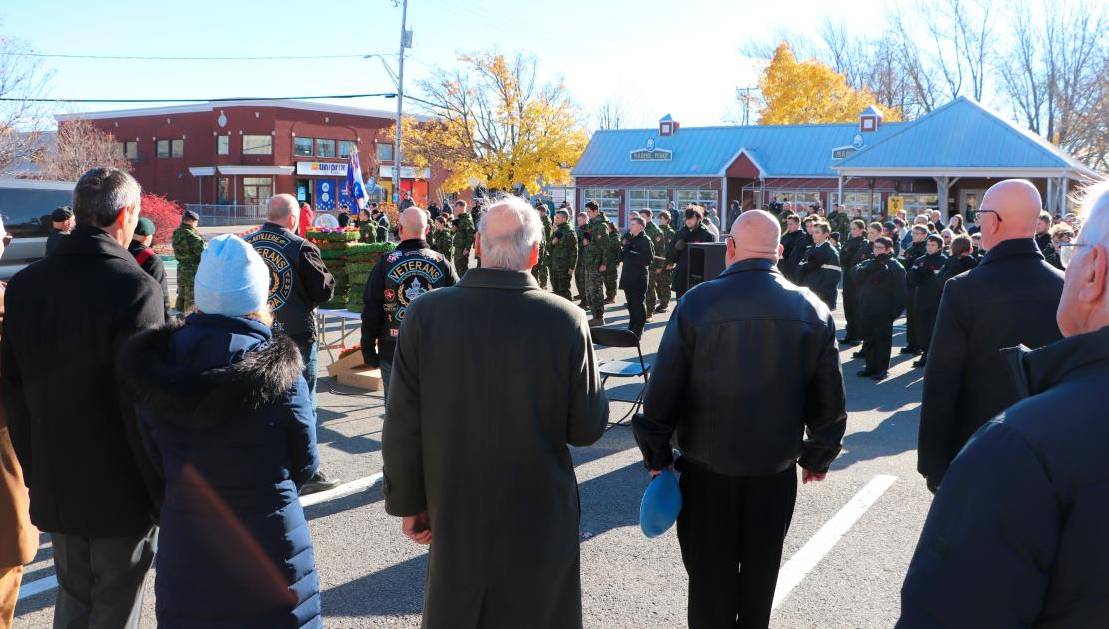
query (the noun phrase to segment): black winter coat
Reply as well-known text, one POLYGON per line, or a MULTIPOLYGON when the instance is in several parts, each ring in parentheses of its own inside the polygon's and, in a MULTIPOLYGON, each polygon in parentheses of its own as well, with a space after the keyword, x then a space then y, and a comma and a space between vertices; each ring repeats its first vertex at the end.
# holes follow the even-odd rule
POLYGON ((839 254, 830 242, 826 241, 819 245, 814 245, 809 248, 804 259, 798 268, 798 283, 810 289, 831 309, 835 309, 837 298, 837 291, 842 273, 839 254))
POLYGON ((649 469, 660 469, 672 463, 671 436, 687 458, 719 474, 731 476, 757 476, 778 473, 797 462, 805 469, 824 473, 839 452, 846 425, 845 396, 833 319, 829 309, 809 292, 789 283, 768 259, 748 259, 733 264, 715 279, 698 285, 687 293, 670 319, 659 348, 656 367, 646 389, 644 411, 632 421, 636 438, 649 469))
POLYGON ((793 232, 783 232, 780 238, 780 243, 782 247, 782 251, 778 263, 778 267, 786 278, 792 281, 796 281, 797 264, 800 258, 795 258, 794 250, 801 246, 803 255, 804 245, 802 245, 803 238, 808 235, 800 230, 793 232))
POLYGON ((900 257, 904 268, 910 269, 915 261, 920 257, 926 254, 926 244, 925 240, 920 242, 914 242, 904 249, 900 257))
POLYGON ((1063 266, 1058 252, 1053 243, 1052 238, 1049 232, 1036 235, 1035 239, 1037 246, 1047 262, 1058 269, 1063 270, 1063 266))
POLYGON ((646 233, 642 232, 634 238, 629 237, 624 240, 621 255, 621 260, 624 264, 619 283, 619 289, 634 292, 646 292, 648 285, 648 269, 654 257, 652 244, 646 233))
POLYGON ((157 282, 139 267, 132 255, 102 230, 81 225, 60 243, 54 254, 35 263, 14 276, 8 285, 0 364, 12 440, 30 490, 32 521, 43 531, 95 537, 121 537, 147 532, 161 503, 162 481, 144 453, 133 407, 121 392, 117 369, 117 353, 134 334, 165 322, 164 298, 157 282))
POLYGON ((941 253, 920 255, 908 271, 909 284, 912 290, 914 307, 920 309, 937 309, 943 286, 940 279, 940 275, 947 262, 948 257, 941 253))
POLYGON ((413 303, 404 319, 394 360, 383 439, 385 509, 391 515, 406 516, 428 511, 433 537, 428 564, 423 622, 425 627, 524 627, 539 629, 568 629, 582 626, 579 548, 579 505, 576 479, 568 445, 589 446, 603 435, 609 407, 600 381, 584 312, 568 301, 540 288, 530 273, 480 268, 469 270, 457 285, 428 293, 413 303), (460 356, 466 356, 466 369, 458 369, 460 356))
POLYGON ((161 512, 155 588, 159 627, 270 629, 321 627, 318 582, 310 534, 297 491, 318 469, 314 414, 304 378, 300 352, 292 340, 255 320, 197 313, 189 316, 185 325, 177 322, 138 335, 121 353, 120 370, 132 390, 149 456, 166 480, 166 497, 161 512))
POLYGON ((941 292, 943 286, 945 286, 948 280, 978 266, 978 260, 972 255, 967 255, 962 257, 951 256, 947 260, 944 267, 941 271, 939 280, 941 285, 941 292))
POLYGON ((1016 388, 1000 375, 1006 368, 999 349, 1019 345, 1037 348, 1059 339, 1056 312, 1063 286, 1063 273, 1046 263, 1032 238, 1003 241, 988 252, 977 268, 949 280, 944 288, 925 371, 918 450, 918 470, 933 487, 940 483, 950 462, 978 427, 1018 400, 1016 388))
MULTIPOLYGON (((942 627, 972 627, 980 629, 1019 627, 1084 628, 1105 626, 1109 613, 1109 563, 1106 559, 1105 523, 1109 520, 1109 468, 1105 464, 1105 445, 1109 440, 1105 409, 1109 407, 1109 327, 1064 339, 1029 353, 1024 347, 1003 351, 1015 377, 1012 388, 1025 398, 979 429, 952 463, 932 505, 902 590, 902 616, 897 626, 903 629, 942 627)), ((991 374, 996 383, 1009 379, 1003 372, 991 374)))
POLYGON ((134 256, 140 267, 154 278, 160 284, 165 301, 167 316, 170 308, 170 301, 167 277, 163 261, 153 250, 136 241, 132 241, 127 250, 134 256))
POLYGON ((675 265, 672 277, 672 288, 680 297, 688 289, 688 249, 690 244, 708 242, 714 242, 715 240, 711 233, 701 225, 692 230, 683 225, 671 239, 666 257, 668 262, 675 265))
POLYGON ((860 321, 873 322, 893 321, 900 316, 906 305, 907 286, 905 270, 897 260, 890 258, 888 254, 867 260, 856 267, 854 274, 858 295, 860 321))

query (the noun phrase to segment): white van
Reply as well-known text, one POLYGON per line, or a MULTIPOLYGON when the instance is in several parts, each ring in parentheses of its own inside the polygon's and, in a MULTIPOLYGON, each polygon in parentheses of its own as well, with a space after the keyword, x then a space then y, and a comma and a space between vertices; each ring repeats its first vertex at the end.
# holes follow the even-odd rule
POLYGON ((15 237, 0 259, 0 281, 5 281, 27 265, 45 256, 45 244, 51 225, 50 214, 58 207, 72 205, 72 194, 77 182, 46 181, 25 179, 0 178, 0 215, 3 219, 4 229, 15 237))

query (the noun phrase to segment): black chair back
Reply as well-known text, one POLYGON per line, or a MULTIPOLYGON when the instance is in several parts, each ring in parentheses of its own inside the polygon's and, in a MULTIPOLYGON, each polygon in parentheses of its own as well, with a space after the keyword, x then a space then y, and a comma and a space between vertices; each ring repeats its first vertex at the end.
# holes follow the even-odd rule
POLYGON ((591 327, 590 331, 592 342, 599 345, 610 347, 639 347, 639 337, 629 330, 621 328, 591 327))

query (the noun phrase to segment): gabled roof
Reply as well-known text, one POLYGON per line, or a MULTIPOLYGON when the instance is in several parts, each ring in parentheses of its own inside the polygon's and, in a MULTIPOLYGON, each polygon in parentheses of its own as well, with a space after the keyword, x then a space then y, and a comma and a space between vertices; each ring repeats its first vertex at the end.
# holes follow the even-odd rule
POLYGON ((672 121, 671 113, 670 115, 669 113, 659 120, 660 124, 662 122, 672 121))
POLYGON ((901 126, 896 132, 844 159, 834 168, 842 174, 864 174, 868 171, 915 170, 955 174, 986 170, 1000 171, 1022 169, 1032 171, 1050 169, 1060 171, 1091 173, 1090 169, 1038 136, 1009 122, 971 99, 961 96, 951 102, 908 124, 901 126))
MULTIPOLYGON (((764 177, 834 177, 832 148, 852 145, 858 130, 857 123, 820 125, 775 125, 683 127, 672 136, 659 136, 658 128, 596 131, 571 173, 575 177, 606 176, 648 177, 671 176, 723 176, 724 171, 738 156, 741 149, 746 149, 748 156, 756 161, 764 177), (630 159, 631 152, 646 148, 648 140, 653 140, 654 148, 672 151, 671 159, 667 161, 634 161, 630 159)), ((860 134, 866 144, 874 143, 893 133, 906 123, 885 123, 877 131, 860 134)))
POLYGON ((880 110, 879 110, 873 105, 869 105, 862 113, 862 115, 872 115, 882 117, 883 115, 880 110))

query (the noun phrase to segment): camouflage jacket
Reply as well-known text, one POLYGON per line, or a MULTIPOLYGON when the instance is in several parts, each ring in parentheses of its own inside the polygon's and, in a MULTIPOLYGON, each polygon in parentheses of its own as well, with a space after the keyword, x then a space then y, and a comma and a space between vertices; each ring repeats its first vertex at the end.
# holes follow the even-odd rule
POLYGON ((453 257, 453 245, 454 239, 453 235, 449 229, 438 229, 432 233, 432 249, 443 255, 449 260, 453 257))
POLYGON ((578 257, 578 240, 574 230, 570 228, 569 224, 565 223, 555 229, 552 235, 550 250, 550 257, 552 265, 559 268, 569 268, 574 266, 578 257))
POLYGON ((552 223, 545 209, 538 209, 537 211, 540 217, 542 224, 543 238, 541 242, 541 252, 548 252, 550 249, 550 241, 552 237, 552 223))
POLYGON ((661 243, 654 240, 655 254, 655 260, 656 264, 662 265, 666 264, 665 258, 667 254, 669 243, 675 233, 673 229, 668 225, 661 225, 660 223, 659 228, 661 235, 661 243))
POLYGON ((469 212, 465 212, 454 220, 453 225, 454 234, 453 239, 453 244, 457 253, 461 254, 463 250, 468 250, 472 248, 474 241, 474 235, 476 230, 473 217, 469 212))
POLYGON ((618 230, 614 233, 610 232, 607 239, 604 253, 605 265, 610 268, 618 266, 621 260, 621 255, 623 244, 622 237, 618 230))
POLYGON ((590 272, 599 272, 599 268, 604 262, 604 245, 591 241, 589 245, 582 246, 583 268, 590 272))
POLYGON ((183 224, 173 232, 172 243, 174 255, 178 262, 179 266, 194 269, 198 266, 205 247, 204 241, 198 230, 192 226, 183 224))

